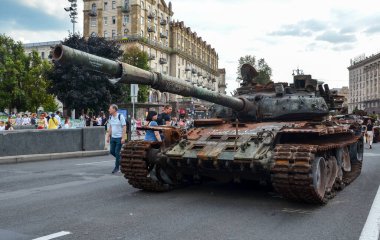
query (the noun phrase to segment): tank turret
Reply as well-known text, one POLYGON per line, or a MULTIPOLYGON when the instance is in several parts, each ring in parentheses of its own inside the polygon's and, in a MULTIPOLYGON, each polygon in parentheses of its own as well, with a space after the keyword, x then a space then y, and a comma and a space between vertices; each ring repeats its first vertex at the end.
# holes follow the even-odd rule
POLYGON ((333 100, 330 94, 328 86, 318 85, 317 81, 311 78, 311 75, 295 75, 293 84, 277 83, 271 82, 263 86, 257 83, 254 79, 259 75, 255 68, 248 64, 244 64, 241 69, 243 81, 240 88, 238 88, 234 96, 228 96, 217 92, 194 86, 180 79, 155 72, 146 71, 124 63, 103 58, 77 50, 71 48, 63 45, 59 45, 54 48, 52 55, 53 60, 62 64, 69 62, 84 66, 92 70, 104 73, 110 75, 112 83, 137 84, 149 85, 153 88, 162 92, 167 92, 180 95, 193 97, 217 104, 231 109, 236 112, 239 119, 245 122, 256 121, 289 120, 312 120, 321 119, 329 114, 329 110, 332 105, 329 101, 333 100))

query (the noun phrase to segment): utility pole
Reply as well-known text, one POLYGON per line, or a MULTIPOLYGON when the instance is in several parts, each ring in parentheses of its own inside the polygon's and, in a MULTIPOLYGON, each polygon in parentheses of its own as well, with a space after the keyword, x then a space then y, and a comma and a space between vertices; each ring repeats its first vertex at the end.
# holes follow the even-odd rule
POLYGON ((65 7, 64 9, 65 11, 70 13, 70 15, 69 15, 71 19, 71 21, 73 25, 73 35, 75 32, 75 23, 77 23, 76 19, 78 18, 77 15, 78 15, 77 8, 77 0, 68 0, 69 3, 70 1, 70 7, 65 7))

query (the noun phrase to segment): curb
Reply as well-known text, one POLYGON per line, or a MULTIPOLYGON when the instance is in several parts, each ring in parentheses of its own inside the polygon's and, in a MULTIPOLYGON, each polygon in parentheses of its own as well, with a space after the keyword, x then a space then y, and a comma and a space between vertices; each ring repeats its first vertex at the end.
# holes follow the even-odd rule
POLYGON ((101 156, 108 155, 110 151, 106 150, 99 150, 95 151, 80 151, 74 152, 56 153, 42 154, 22 155, 12 156, 0 157, 0 165, 3 164, 7 164, 22 163, 26 162, 43 161, 62 159, 63 160, 67 158, 69 159, 74 158, 88 157, 101 156))

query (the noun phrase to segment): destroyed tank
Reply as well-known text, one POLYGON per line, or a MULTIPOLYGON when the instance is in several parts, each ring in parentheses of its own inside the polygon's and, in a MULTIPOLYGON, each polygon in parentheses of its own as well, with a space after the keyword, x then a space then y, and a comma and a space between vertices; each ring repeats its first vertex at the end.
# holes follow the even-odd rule
POLYGON ((336 98, 327 85, 323 85, 309 75, 300 74, 294 76, 293 83, 269 83, 262 86, 255 81, 258 73, 252 66, 245 64, 241 69, 243 82, 232 97, 194 86, 180 79, 154 72, 142 70, 127 64, 102 58, 58 44, 52 52, 53 60, 58 64, 72 63, 86 67, 92 70, 108 74, 113 83, 150 85, 153 89, 199 99, 217 104, 215 114, 220 118, 199 120, 194 121, 195 127, 187 131, 168 126, 151 127, 145 126, 140 130, 159 130, 164 136, 164 142, 128 141, 122 148, 121 170, 130 184, 136 188, 151 191, 167 191, 183 185, 204 180, 216 180, 222 182, 264 182, 270 184, 276 192, 289 199, 304 202, 322 204, 334 197, 336 192, 352 182, 360 174, 363 158, 363 139, 360 132, 347 125, 341 125, 328 120, 329 112, 338 108, 336 98))

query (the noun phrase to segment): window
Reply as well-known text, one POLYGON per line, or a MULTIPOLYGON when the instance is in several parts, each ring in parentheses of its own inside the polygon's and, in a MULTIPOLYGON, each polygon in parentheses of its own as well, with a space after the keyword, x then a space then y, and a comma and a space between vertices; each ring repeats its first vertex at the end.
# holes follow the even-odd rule
POLYGON ((91 27, 96 27, 96 17, 91 17, 90 23, 91 21, 91 27))
POLYGON ((104 17, 104 25, 107 25, 108 23, 108 18, 106 17, 104 17))
POLYGON ((112 1, 112 9, 116 9, 116 1, 112 1))
POLYGON ((127 37, 129 31, 127 30, 129 29, 125 29, 124 32, 124 37, 127 37))
POLYGON ((41 52, 41 58, 44 59, 45 59, 45 52, 41 52))
POLYGON ((91 37, 96 37, 98 35, 94 32, 92 32, 91 35, 91 37))
POLYGON ((114 16, 112 16, 112 24, 116 24, 116 17, 114 16))
POLYGON ((124 19, 124 23, 128 23, 129 21, 129 15, 124 15, 123 18, 124 19))
POLYGON ((114 30, 112 30, 112 38, 116 38, 116 31, 114 30))
POLYGON ((144 25, 144 17, 142 15, 141 20, 141 25, 144 25))
POLYGON ((144 10, 144 1, 141 1, 141 9, 144 10))
POLYGON ((96 12, 96 5, 94 2, 91 7, 92 12, 96 12))
POLYGON ((104 9, 102 10, 107 11, 108 9, 108 2, 104 2, 104 9))
POLYGON ((108 38, 108 34, 107 31, 104 31, 104 37, 107 38, 108 38))
POLYGON ((142 29, 141 31, 141 35, 143 38, 144 34, 144 31, 142 29))

